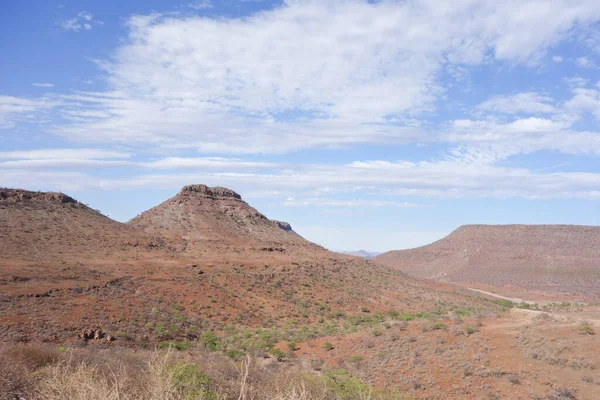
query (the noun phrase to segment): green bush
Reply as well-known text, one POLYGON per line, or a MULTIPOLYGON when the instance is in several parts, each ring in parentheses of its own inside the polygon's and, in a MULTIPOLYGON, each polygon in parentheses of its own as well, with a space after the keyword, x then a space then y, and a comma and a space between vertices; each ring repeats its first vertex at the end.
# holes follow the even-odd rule
POLYGON ((218 398, 213 392, 209 391, 209 386, 212 382, 207 375, 201 371, 198 365, 193 363, 179 362, 172 365, 170 369, 172 382, 177 386, 180 393, 180 398, 189 400, 196 399, 216 400, 218 398))
POLYGON ((297 343, 295 341, 291 341, 287 343, 287 346, 290 352, 294 352, 297 348, 297 343))
POLYGON ((200 336, 200 340, 205 346, 209 351, 216 351, 219 343, 219 338, 211 331, 203 331, 200 336))
POLYGON ((275 348, 270 351, 270 353, 274 356, 275 356, 278 361, 285 361, 283 360, 287 359, 287 355, 282 351, 278 349, 275 348))
POLYGON ((433 330, 442 330, 446 328, 446 326, 443 322, 439 321, 437 322, 435 322, 432 326, 433 330))
POLYGON ((363 361, 364 361, 364 357, 361 355, 354 355, 350 357, 349 361, 355 363, 359 363, 363 361))
POLYGON ((235 360, 238 360, 244 357, 245 357, 246 354, 243 352, 239 350, 235 349, 230 349, 225 352, 226 357, 227 356, 235 360))
POLYGON ((326 351, 330 351, 334 349, 334 345, 329 342, 325 342, 322 344, 322 348, 326 351))
POLYGON ((158 348, 161 349, 174 349, 180 351, 185 351, 190 349, 191 345, 192 344, 188 341, 164 341, 158 343, 158 348))
POLYGON ((372 390, 367 384, 352 376, 346 371, 342 369, 336 369, 338 370, 326 371, 324 372, 323 377, 327 386, 336 397, 341 400, 349 400, 365 398, 371 394, 372 390))

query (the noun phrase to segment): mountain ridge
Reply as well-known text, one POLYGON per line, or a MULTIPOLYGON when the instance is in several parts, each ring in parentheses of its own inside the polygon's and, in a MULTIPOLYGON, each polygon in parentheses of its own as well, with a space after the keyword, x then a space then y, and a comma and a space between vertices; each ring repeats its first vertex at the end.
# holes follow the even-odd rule
POLYGON ((416 277, 452 283, 479 283, 494 286, 521 286, 525 288, 552 292, 564 290, 583 294, 587 290, 600 284, 600 236, 600 227, 581 225, 537 225, 511 224, 509 225, 469 225, 461 226, 445 237, 428 245, 411 249, 386 252, 374 258, 375 261, 391 266, 416 277))

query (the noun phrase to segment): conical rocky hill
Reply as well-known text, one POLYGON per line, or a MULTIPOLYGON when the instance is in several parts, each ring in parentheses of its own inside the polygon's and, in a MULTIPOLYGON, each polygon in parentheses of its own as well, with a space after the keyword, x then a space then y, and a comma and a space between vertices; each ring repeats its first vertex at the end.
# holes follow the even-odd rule
POLYGON ((219 248, 221 252, 224 248, 235 249, 248 249, 269 252, 285 253, 303 248, 314 250, 323 250, 318 246, 310 243, 297 234, 288 223, 269 219, 242 200, 241 196, 232 190, 220 187, 209 187, 205 185, 190 185, 184 187, 177 195, 131 220, 128 224, 150 234, 161 235, 180 242, 185 253, 194 253, 219 248))

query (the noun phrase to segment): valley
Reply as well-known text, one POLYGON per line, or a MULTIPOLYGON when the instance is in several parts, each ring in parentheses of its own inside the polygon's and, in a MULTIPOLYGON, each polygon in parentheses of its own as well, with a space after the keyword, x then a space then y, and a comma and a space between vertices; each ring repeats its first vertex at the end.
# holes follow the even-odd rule
MULTIPOLYGON (((555 280, 556 274, 535 273, 535 278, 523 277, 523 269, 516 271, 529 257, 518 256, 516 266, 504 261, 489 261, 490 274, 470 272, 472 260, 492 260, 497 251, 484 244, 501 242, 495 237, 464 252, 457 246, 418 249, 367 259, 329 251, 300 237, 288 223, 270 220, 229 189, 191 184, 169 199, 125 224, 113 221, 67 195, 0 188, 0 358, 5 369, 0 398, 53 398, 37 394, 36 390, 57 393, 55 398, 76 397, 81 374, 106 377, 88 381, 106 398, 156 398, 145 392, 151 386, 122 385, 152 377, 171 398, 324 399, 596 399, 600 389, 600 337, 600 307, 594 269, 596 247, 594 238, 569 254, 583 262, 572 268, 574 277, 590 269, 589 280, 555 280), (177 364, 206 376, 206 385, 174 384, 177 364), (523 287, 501 286, 506 282, 524 282, 523 287), (122 384, 109 373, 117 369, 122 384), (433 273, 439 266, 443 278, 433 273)), ((554 241, 566 244, 562 227, 559 240, 545 230, 546 242, 535 239, 535 257, 567 265, 565 253, 554 241)), ((586 236, 597 231, 583 228, 586 236)))

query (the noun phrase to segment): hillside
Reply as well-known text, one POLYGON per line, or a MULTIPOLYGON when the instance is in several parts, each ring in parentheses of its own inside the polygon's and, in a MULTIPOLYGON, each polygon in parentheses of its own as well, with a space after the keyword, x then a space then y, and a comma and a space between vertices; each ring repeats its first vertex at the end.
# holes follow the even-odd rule
POLYGON ((220 257, 224 252, 257 251, 275 254, 324 251, 321 247, 307 241, 297 234, 288 223, 269 219, 242 200, 241 196, 232 190, 220 187, 208 187, 204 185, 190 185, 183 187, 178 194, 131 220, 128 224, 149 234, 166 237, 179 244, 181 253, 192 256, 209 253, 217 253, 220 257))
POLYGON ((446 237, 429 245, 413 249, 388 252, 373 258, 378 262, 391 266, 416 277, 455 283, 468 283, 483 284, 497 287, 504 286, 513 286, 545 292, 562 292, 583 295, 597 294, 600 279, 600 227, 564 225, 470 225, 460 227, 446 237))
POLYGON ((73 256, 101 258, 108 258, 118 255, 123 255, 134 250, 147 250, 163 246, 161 240, 139 231, 127 225, 115 221, 62 193, 44 192, 35 192, 17 189, 0 189, 0 253, 2 258, 15 258, 23 260, 61 260, 73 256))
MULTIPOLYGON (((560 376, 559 384, 578 388, 584 400, 595 392, 595 383, 587 378, 600 364, 597 336, 591 336, 595 325, 572 326, 597 315, 595 309, 578 305, 545 304, 557 319, 542 324, 531 310, 507 311, 507 303, 486 299, 469 290, 444 283, 416 279, 372 260, 330 252, 299 237, 288 224, 270 220, 228 189, 195 185, 182 188, 181 193, 125 224, 115 222, 66 195, 12 190, 1 190, 0 283, 0 399, 37 398, 23 395, 34 385, 47 384, 62 392, 54 398, 75 398, 70 391, 85 377, 81 392, 87 394, 96 383, 97 398, 111 398, 103 390, 130 398, 154 398, 149 385, 173 372, 173 366, 185 366, 210 377, 210 388, 223 394, 223 399, 236 399, 246 390, 248 399, 359 399, 529 398, 529 393, 549 394, 560 389, 546 380, 546 376, 560 376), (284 382, 314 394, 274 396, 269 390, 282 390, 284 382), (236 371, 247 355, 252 366, 247 386, 236 371), (167 369, 155 376, 150 375, 162 358, 167 369), (48 369, 30 360, 40 360, 55 365, 48 369), (370 384, 383 392, 371 392, 370 384)), ((179 394, 170 398, 190 398, 189 381, 170 381, 179 394)))
POLYGON ((169 250, 162 238, 147 234, 125 224, 115 221, 62 193, 46 192, 35 192, 18 189, 0 189, 0 295, 8 290, 17 293, 41 293, 49 288, 80 287, 92 286, 124 275, 118 269, 125 269, 130 264, 153 258, 168 258, 169 250))
POLYGON ((13 329, 0 330, 0 337, 21 336, 55 340, 75 337, 78 330, 93 326, 101 326, 110 331, 126 331, 133 344, 163 338, 185 338, 190 324, 219 329, 230 324, 242 326, 280 326, 291 318, 302 318, 304 324, 312 324, 334 312, 338 315, 360 314, 362 308, 375 311, 404 307, 424 311, 438 301, 461 304, 472 302, 463 296, 441 293, 447 287, 416 281, 370 261, 327 251, 297 235, 289 224, 269 219, 242 200, 240 195, 228 189, 191 185, 183 188, 177 195, 135 218, 128 224, 118 223, 63 194, 6 190, 2 207, 3 228, 1 240, 3 270, 0 279, 0 297, 7 301, 0 302, 0 325, 14 323, 13 329), (171 320, 175 308, 178 321, 171 320), (168 334, 162 325, 173 328, 168 334), (68 314, 57 311, 70 309, 68 314))

